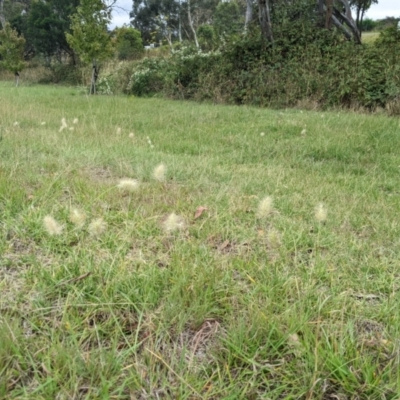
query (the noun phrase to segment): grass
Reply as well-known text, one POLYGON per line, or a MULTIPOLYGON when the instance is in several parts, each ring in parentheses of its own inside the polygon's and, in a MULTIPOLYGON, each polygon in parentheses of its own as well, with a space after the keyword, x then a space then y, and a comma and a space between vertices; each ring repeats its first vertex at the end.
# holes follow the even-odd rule
POLYGON ((399 278, 400 230, 399 119, 339 112, 278 111, 245 107, 231 107, 128 97, 85 97, 73 88, 33 86, 16 88, 5 82, 0 83, 0 354, 0 398, 9 399, 331 399, 396 399, 400 391, 399 356, 400 313, 399 278), (44 217, 51 216, 63 227, 61 234, 50 235, 44 224, 44 217), (164 182, 153 179, 153 170, 162 162, 167 168, 164 182), (87 216, 83 226, 69 221, 72 208, 87 216), (91 222, 102 218, 104 231, 92 231, 91 222), (126 183, 125 178, 139 180, 139 185, 126 183), (64 117, 68 127, 59 132, 64 117))
POLYGON ((379 31, 374 31, 370 32, 363 32, 362 35, 362 42, 367 44, 374 43, 377 38, 379 37, 380 33, 379 31))

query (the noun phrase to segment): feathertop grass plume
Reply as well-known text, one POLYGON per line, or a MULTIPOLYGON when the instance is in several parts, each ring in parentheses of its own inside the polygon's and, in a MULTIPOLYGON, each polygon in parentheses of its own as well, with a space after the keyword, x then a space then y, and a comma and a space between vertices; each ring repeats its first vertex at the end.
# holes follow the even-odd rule
POLYGON ((61 132, 65 129, 69 127, 68 126, 65 118, 62 118, 61 122, 61 126, 59 130, 59 132, 61 132))
POLYGON ((49 235, 53 236, 60 235, 61 235, 63 230, 63 226, 56 221, 53 217, 48 215, 49 216, 45 216, 43 221, 45 229, 49 235))
POLYGON ((266 218, 272 213, 273 209, 273 201, 272 197, 268 196, 261 200, 258 206, 257 215, 260 218, 266 218))
POLYGON ((133 192, 137 190, 139 186, 140 185, 138 180, 134 179, 126 178, 123 179, 122 178, 117 186, 120 189, 127 192, 133 192))
POLYGON ((77 209, 72 209, 70 213, 70 214, 69 218, 72 223, 79 228, 83 227, 86 221, 86 216, 84 213, 77 209))
POLYGON ((74 124, 78 124, 79 121, 78 118, 74 118, 73 123, 74 124))
POLYGON ((13 124, 13 126, 19 126, 19 122, 15 121, 13 124))
POLYGON ((135 136, 136 135, 132 132, 129 133, 129 138, 133 139, 135 136))
POLYGON ((315 217, 319 223, 325 223, 327 218, 327 210, 323 204, 321 203, 320 203, 316 206, 315 211, 315 217))
POLYGON ((269 230, 267 234, 267 242, 270 248, 273 249, 278 249, 281 245, 281 237, 280 233, 276 230, 272 228, 272 229, 269 230))
POLYGON ((163 164, 158 164, 160 165, 156 166, 153 172, 153 178, 158 181, 160 182, 164 182, 166 179, 166 166, 163 164))
POLYGON ((183 230, 186 226, 184 218, 174 213, 170 213, 164 222, 163 225, 166 232, 171 232, 179 230, 183 230))
POLYGON ((105 232, 107 228, 107 224, 102 218, 99 218, 92 220, 88 227, 88 231, 91 236, 99 236, 105 232))
POLYGON ((261 137, 265 136, 265 132, 261 132, 260 135, 261 137))
POLYGON ((46 125, 46 122, 44 121, 42 122, 41 123, 42 126, 46 125))

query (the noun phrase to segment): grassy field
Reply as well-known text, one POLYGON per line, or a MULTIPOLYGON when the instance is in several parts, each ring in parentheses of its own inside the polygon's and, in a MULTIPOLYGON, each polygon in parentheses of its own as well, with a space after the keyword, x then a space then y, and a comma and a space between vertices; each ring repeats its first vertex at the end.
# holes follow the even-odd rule
POLYGON ((374 43, 377 38, 378 38, 380 34, 381 33, 377 31, 373 31, 371 32, 363 32, 362 35, 362 42, 365 43, 374 43))
POLYGON ((122 97, 87 97, 74 88, 32 86, 15 89, 11 83, 0 84, 0 399, 397 399, 400 388, 400 153, 400 119, 339 112, 282 111, 122 97))

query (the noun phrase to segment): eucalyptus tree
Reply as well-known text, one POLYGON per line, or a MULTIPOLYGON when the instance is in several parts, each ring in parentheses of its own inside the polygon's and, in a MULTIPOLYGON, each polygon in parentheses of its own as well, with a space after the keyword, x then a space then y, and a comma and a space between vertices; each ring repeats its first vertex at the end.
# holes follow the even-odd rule
POLYGON ((373 4, 377 4, 379 0, 350 0, 350 6, 355 10, 356 14, 356 23, 361 35, 364 17, 364 16, 366 12, 373 4))

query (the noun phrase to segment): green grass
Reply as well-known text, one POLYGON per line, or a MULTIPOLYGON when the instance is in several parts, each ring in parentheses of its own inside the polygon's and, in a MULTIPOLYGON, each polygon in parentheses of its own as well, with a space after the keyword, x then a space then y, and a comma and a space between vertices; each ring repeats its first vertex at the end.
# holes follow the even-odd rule
POLYGON ((12 399, 396 399, 400 391, 399 346, 400 322, 399 270, 400 238, 400 128, 398 118, 337 112, 278 111, 245 107, 231 107, 124 97, 85 97, 73 88, 32 86, 15 89, 11 83, 0 83, 0 398, 12 399), (184 229, 166 233, 163 222, 173 212, 185 219, 184 229), (42 222, 49 214, 65 227, 61 235, 49 235, 42 222), (263 219, 257 216, 258 203, 266 196, 272 196, 275 210, 263 219), (141 187, 130 194, 117 188, 121 178, 138 178, 141 187), (87 223, 81 229, 70 223, 69 214, 74 207, 87 214, 87 223), (90 235, 89 223, 99 217, 107 223, 107 230, 98 236, 90 235), (166 182, 153 180, 152 171, 161 162, 167 166, 166 182), (328 213, 326 222, 316 221, 314 210, 322 202, 328 213), (74 130, 59 131, 63 117, 74 130), (199 218, 193 217, 198 206, 208 207, 199 218))
POLYGON ((368 44, 375 42, 375 40, 379 37, 380 33, 381 32, 373 31, 371 32, 363 32, 362 35, 362 42, 368 44))

